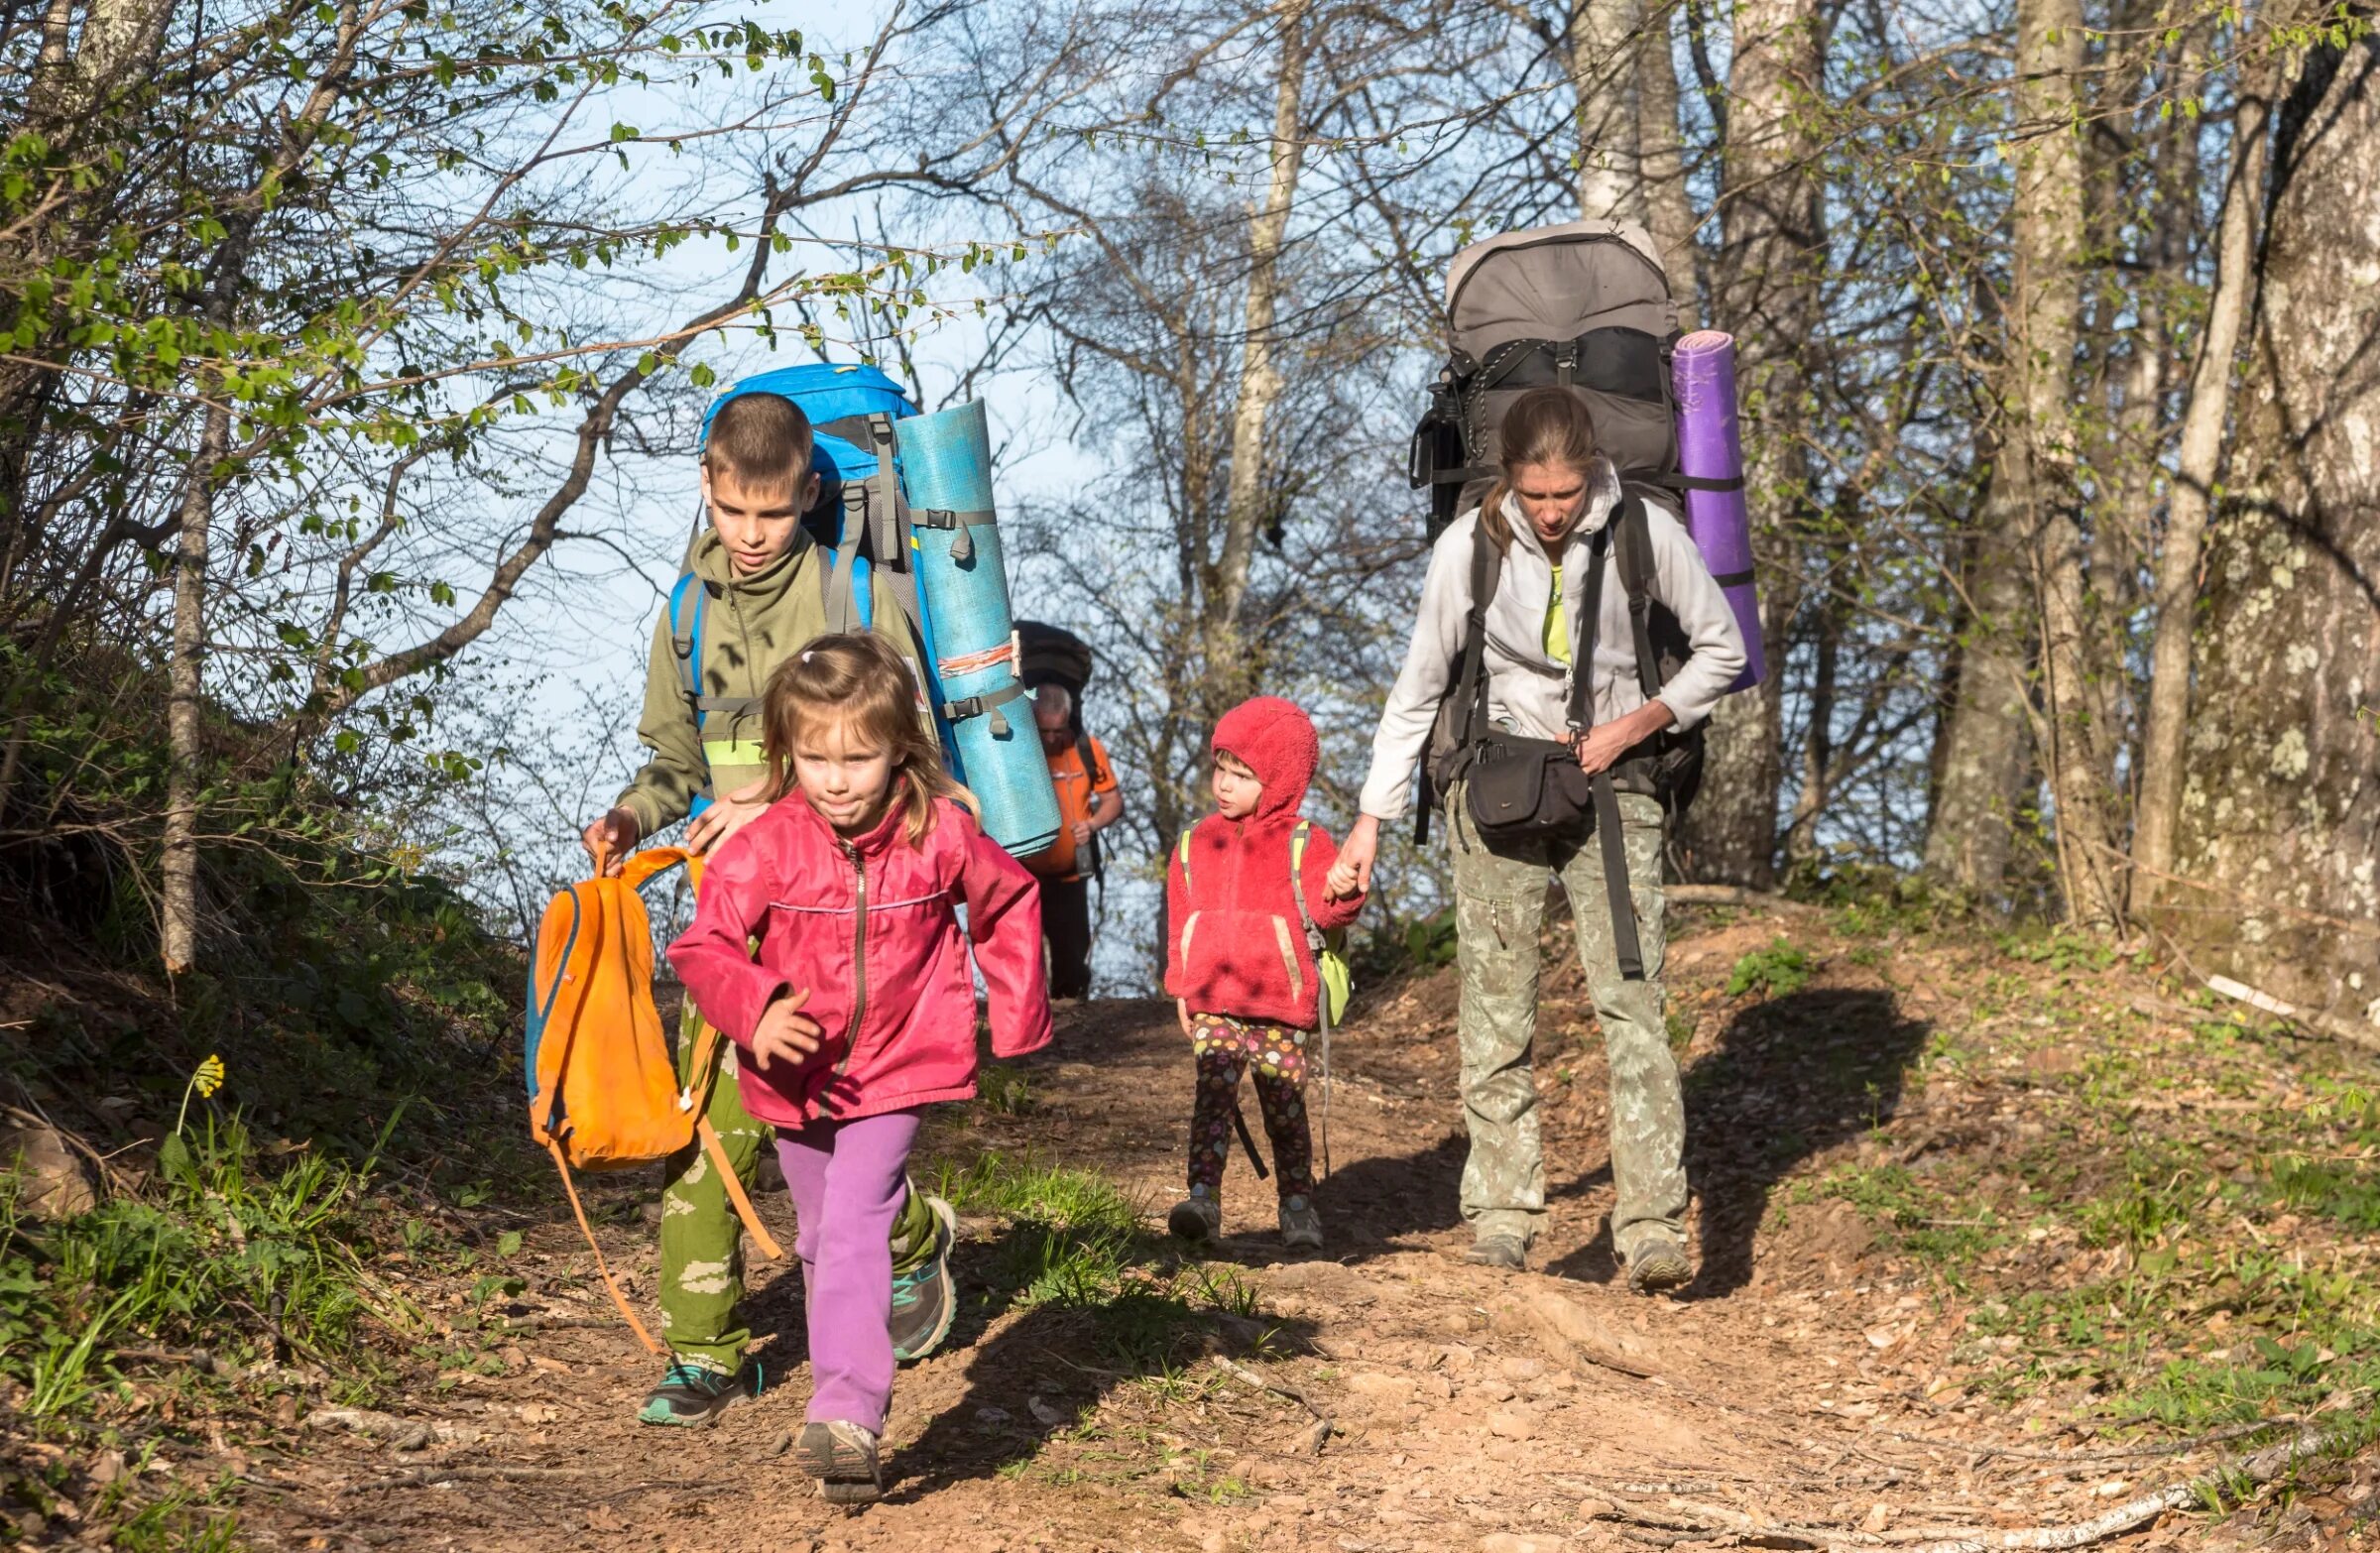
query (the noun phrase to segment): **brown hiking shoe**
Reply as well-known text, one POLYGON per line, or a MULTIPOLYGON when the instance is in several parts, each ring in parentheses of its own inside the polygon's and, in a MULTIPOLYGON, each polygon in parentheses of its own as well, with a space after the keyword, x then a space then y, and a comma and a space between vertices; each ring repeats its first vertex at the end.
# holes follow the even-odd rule
POLYGON ((1628 1261, 1627 1280, 1631 1292, 1647 1295, 1671 1292, 1686 1285, 1693 1277, 1693 1269, 1683 1247, 1674 1241, 1655 1239, 1644 1244, 1628 1261))

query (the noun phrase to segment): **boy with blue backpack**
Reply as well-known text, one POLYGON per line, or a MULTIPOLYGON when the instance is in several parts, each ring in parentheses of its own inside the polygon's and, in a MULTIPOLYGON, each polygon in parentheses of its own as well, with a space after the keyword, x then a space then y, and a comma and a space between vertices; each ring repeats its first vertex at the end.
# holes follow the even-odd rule
MULTIPOLYGON (((722 398, 706 425, 700 468, 707 520, 654 634, 639 739, 652 755, 608 812, 585 829, 583 844, 616 868, 639 843, 692 813, 684 846, 712 854, 766 808, 761 697, 772 671, 822 634, 865 629, 880 637, 915 670, 923 659, 897 575, 856 563, 858 536, 873 517, 874 475, 826 491, 814 462, 819 438, 798 397, 829 418, 825 430, 872 439, 890 420, 869 411, 873 397, 897 401, 897 390, 874 372, 805 367, 780 376, 791 395, 750 390, 722 398), (841 554, 803 527, 823 503, 843 510, 841 554)), ((743 1356, 751 1331, 737 1319, 743 1284, 741 1228, 718 1170, 700 1148, 691 1147, 668 1160, 662 1199, 659 1301, 671 1363, 640 1411, 642 1422, 705 1426, 731 1403, 759 1393, 762 1377, 743 1356)), ((947 1333, 953 1305, 946 1264, 954 1227, 948 1206, 912 1188, 892 1228, 895 1355, 920 1358, 947 1333)), ((749 1188, 769 1131, 746 1111, 722 1041, 712 1073, 678 1075, 708 1117, 742 1184, 749 1188)), ((691 1062, 697 1015, 689 1004, 682 1024, 678 1061, 691 1062)))

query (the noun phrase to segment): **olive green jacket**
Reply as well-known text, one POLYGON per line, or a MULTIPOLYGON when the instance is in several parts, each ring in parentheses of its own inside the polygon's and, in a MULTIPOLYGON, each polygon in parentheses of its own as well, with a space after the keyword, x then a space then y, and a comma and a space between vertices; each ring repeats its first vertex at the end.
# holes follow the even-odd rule
MULTIPOLYGON (((799 530, 788 552, 759 574, 739 577, 715 530, 697 538, 691 564, 709 598, 703 632, 702 671, 706 696, 750 699, 748 712, 713 711, 700 731, 674 648, 666 607, 654 627, 638 739, 653 755, 615 801, 637 817, 642 836, 649 838, 686 815, 697 797, 715 798, 766 774, 760 697, 774 667, 828 630, 822 581, 827 555, 799 530)), ((897 596, 882 570, 872 570, 874 630, 916 669, 923 657, 897 596)))

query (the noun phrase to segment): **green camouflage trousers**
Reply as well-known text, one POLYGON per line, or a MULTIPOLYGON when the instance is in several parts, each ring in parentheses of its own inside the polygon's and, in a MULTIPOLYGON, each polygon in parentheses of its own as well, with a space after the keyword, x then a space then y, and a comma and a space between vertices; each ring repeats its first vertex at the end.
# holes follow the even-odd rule
POLYGON ((1539 936, 1549 875, 1559 877, 1571 904, 1581 962, 1605 1036, 1609 1073, 1610 1150, 1617 1197, 1611 1235, 1619 1255, 1631 1259, 1650 1237, 1682 1241, 1688 1190, 1682 1164, 1684 1118, 1679 1072, 1667 1038, 1661 978, 1665 949, 1661 862, 1665 814, 1652 797, 1618 795, 1630 887, 1645 973, 1643 981, 1623 981, 1617 965, 1599 842, 1592 834, 1517 845, 1498 855, 1479 840, 1459 785, 1448 799, 1461 975, 1460 1036, 1463 1096, 1471 1146, 1461 1185, 1461 1211, 1477 1235, 1509 1234, 1530 1241, 1545 1217, 1545 1186, 1531 1058, 1540 981, 1539 936))
MULTIPOLYGON (((698 1141, 666 1160, 662 1202, 659 1294, 664 1342, 676 1360, 725 1373, 739 1370, 752 1334, 737 1310, 744 1291, 743 1228, 712 1159, 698 1141)), ((751 1116, 741 1100, 732 1042, 718 1041, 706 1115, 749 1195, 762 1151, 773 1139, 773 1129, 751 1116)), ((934 1252, 938 1222, 912 1181, 906 1201, 891 1232, 894 1275, 912 1271, 934 1252)), ((676 1056, 681 1084, 687 1083, 699 1023, 689 1005, 681 1022, 676 1056)))

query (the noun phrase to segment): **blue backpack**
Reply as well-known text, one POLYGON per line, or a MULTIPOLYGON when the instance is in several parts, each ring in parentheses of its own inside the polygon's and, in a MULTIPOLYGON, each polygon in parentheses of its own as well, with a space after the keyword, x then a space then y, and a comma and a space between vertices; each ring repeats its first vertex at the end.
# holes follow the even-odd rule
MULTIPOLYGON (((767 371, 742 380, 720 395, 705 413, 702 442, 721 405, 749 393, 771 393, 791 401, 805 413, 814 430, 813 471, 821 477, 821 496, 802 522, 827 563, 820 576, 830 632, 872 629, 875 568, 884 567, 921 645, 926 674, 938 681, 933 625, 917 585, 911 532, 916 528, 957 530, 960 544, 967 542, 967 528, 991 515, 912 510, 905 501, 895 455, 892 423, 922 413, 897 384, 874 366, 821 363, 767 371)), ((692 570, 689 561, 669 593, 668 616, 672 648, 699 732, 711 711, 734 715, 754 710, 751 698, 710 696, 703 691, 704 630, 708 593, 692 570)), ((946 765, 956 779, 965 780, 939 682, 927 685, 946 765)), ((699 814, 710 800, 697 796, 692 811, 699 814)), ((697 513, 694 538, 700 538, 704 517, 697 513)))

